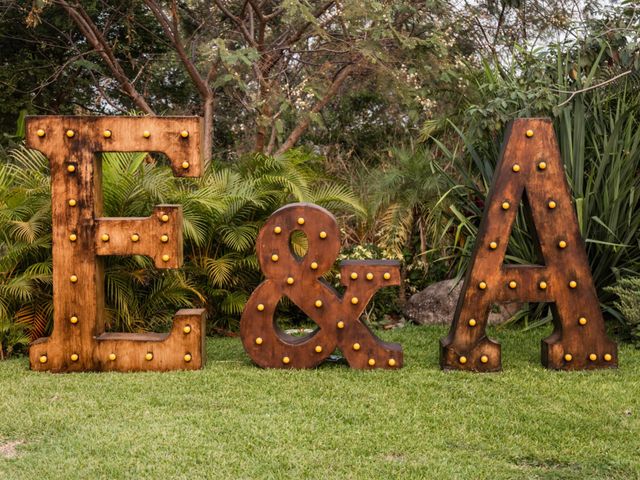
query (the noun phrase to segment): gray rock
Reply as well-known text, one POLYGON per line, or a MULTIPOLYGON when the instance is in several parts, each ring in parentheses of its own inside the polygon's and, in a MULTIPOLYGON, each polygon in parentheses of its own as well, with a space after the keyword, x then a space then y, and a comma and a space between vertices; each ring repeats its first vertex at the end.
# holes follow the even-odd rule
MULTIPOLYGON (((456 280, 451 279, 435 283, 415 294, 406 302, 403 312, 406 318, 419 325, 450 324, 453 319, 463 282, 461 281, 456 284, 456 280)), ((522 303, 509 303, 495 306, 489 316, 489 325, 503 324, 522 308, 522 303)))

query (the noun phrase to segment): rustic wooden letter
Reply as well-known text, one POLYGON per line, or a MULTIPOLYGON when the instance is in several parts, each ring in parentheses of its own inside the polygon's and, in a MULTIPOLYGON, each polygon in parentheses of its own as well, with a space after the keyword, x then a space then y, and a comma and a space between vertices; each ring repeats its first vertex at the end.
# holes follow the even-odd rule
POLYGON ((480 371, 496 371, 501 369, 500 345, 487 337, 485 331, 489 310, 493 304, 508 301, 553 302, 554 332, 542 342, 542 364, 551 369, 573 370, 612 367, 617 366, 617 346, 607 336, 588 262, 551 121, 547 119, 520 119, 513 122, 507 131, 501 157, 497 166, 470 263, 449 335, 441 341, 440 360, 441 368, 480 371), (503 264, 510 234, 520 201, 524 201, 536 233, 539 251, 545 265, 512 266, 503 264))
POLYGON ((157 151, 165 153, 169 157, 175 175, 197 177, 201 171, 201 130, 199 118, 108 117, 43 116, 27 118, 27 145, 42 152, 50 160, 52 188, 54 325, 51 337, 37 339, 30 347, 30 364, 32 369, 59 372, 113 370, 122 371, 191 369, 201 368, 204 362, 205 317, 202 309, 177 311, 172 331, 167 334, 106 333, 104 323, 104 278, 101 255, 147 255, 153 257, 158 268, 178 268, 182 263, 182 210, 178 205, 159 205, 148 218, 102 218, 101 161, 95 155, 101 152, 157 151))
POLYGON ((310 204, 291 204, 280 209, 271 216, 260 231, 256 247, 259 262, 266 278, 251 295, 241 318, 241 336, 245 350, 258 366, 273 368, 310 368, 318 365, 339 347, 352 368, 365 369, 402 367, 403 357, 401 346, 380 341, 359 318, 373 295, 379 288, 400 284, 399 262, 393 261, 345 261, 341 263, 341 282, 347 289, 342 297, 320 277, 330 269, 340 250, 339 230, 335 219, 326 209, 310 204), (292 337, 278 328, 274 316, 279 299, 284 296, 290 298, 305 314, 320 326, 306 337, 292 337), (290 237, 294 231, 302 231, 308 239, 308 252, 301 259, 290 249, 290 237))

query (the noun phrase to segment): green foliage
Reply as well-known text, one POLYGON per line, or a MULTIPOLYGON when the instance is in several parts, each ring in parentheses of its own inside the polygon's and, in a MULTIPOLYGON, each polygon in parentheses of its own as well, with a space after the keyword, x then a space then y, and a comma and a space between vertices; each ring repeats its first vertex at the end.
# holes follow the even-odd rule
MULTIPOLYGON (((459 274, 466 267, 498 156, 498 144, 502 136, 493 125, 502 126, 502 119, 555 111, 554 123, 567 176, 575 201, 580 230, 586 241, 587 251, 597 291, 606 313, 625 323, 613 303, 613 298, 607 287, 614 284, 619 275, 638 271, 640 267, 640 195, 640 131, 637 120, 640 116, 640 91, 635 86, 633 77, 602 88, 592 83, 612 64, 604 57, 611 56, 610 45, 601 45, 594 54, 591 38, 565 48, 556 47, 539 53, 537 62, 539 75, 518 67, 507 73, 486 67, 483 87, 493 96, 479 106, 470 106, 468 125, 463 129, 453 127, 464 144, 465 154, 458 153, 459 145, 449 146, 434 138, 444 158, 456 164, 455 174, 448 174, 450 189, 446 197, 452 214, 449 225, 456 228, 456 236, 450 252, 457 263, 459 274), (509 100, 493 97, 498 92, 509 100), (575 72, 576 65, 581 65, 580 73, 575 72), (538 105, 534 98, 543 99, 538 105)), ((513 229, 506 260, 515 263, 534 263, 536 258, 525 217, 520 210, 513 229)), ((531 315, 536 320, 547 321, 551 318, 546 308, 532 306, 531 315)))
POLYGON ((26 345, 29 337, 25 333, 25 329, 43 333, 49 324, 52 310, 51 287, 52 283, 50 193, 47 161, 40 154, 34 154, 24 149, 11 151, 10 162, 0 164, 0 350, 0 356, 4 356, 26 345))
POLYGON ((624 277, 617 281, 615 285, 606 289, 610 293, 618 297, 614 304, 624 319, 628 327, 630 336, 636 344, 640 343, 640 277, 624 277))
POLYGON ((433 245, 440 218, 440 210, 438 201, 442 193, 442 178, 438 173, 430 151, 425 148, 395 148, 388 151, 389 159, 381 162, 381 167, 372 172, 367 183, 370 194, 370 203, 373 215, 379 220, 379 245, 388 252, 387 257, 401 259, 405 250, 413 250, 414 231, 420 247, 416 253, 419 257, 424 257, 430 245, 433 245))
MULTIPOLYGON (((204 305, 210 311, 209 324, 214 328, 234 328, 250 293, 262 278, 255 255, 255 240, 261 225, 274 210, 291 201, 314 202, 334 211, 362 215, 364 211, 354 195, 345 187, 322 178, 313 166, 318 158, 293 150, 282 157, 251 156, 233 167, 211 167, 200 179, 178 179, 173 176, 170 168, 156 158, 143 153, 106 153, 102 159, 104 212, 106 216, 140 217, 149 215, 154 205, 162 203, 182 204, 184 214, 185 264, 182 270, 157 270, 149 258, 141 256, 105 258, 106 329, 117 331, 167 330, 177 308, 204 305)), ((24 343, 25 335, 19 336, 25 326, 33 339, 42 335, 49 329, 52 316, 51 205, 48 162, 39 152, 20 147, 12 150, 9 162, 0 166, 0 335, 5 351, 9 352, 14 343, 24 343)))

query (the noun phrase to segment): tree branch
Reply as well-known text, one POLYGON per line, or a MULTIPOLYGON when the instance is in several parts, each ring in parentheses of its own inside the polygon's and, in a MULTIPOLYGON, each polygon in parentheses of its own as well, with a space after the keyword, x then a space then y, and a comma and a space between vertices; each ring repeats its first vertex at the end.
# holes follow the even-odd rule
MULTIPOLYGON (((284 54, 285 50, 299 41, 302 36, 312 24, 312 22, 307 22, 295 32, 291 35, 283 34, 274 42, 272 51, 278 52, 267 56, 261 70, 266 74, 277 64, 284 54)), ((323 15, 336 1, 332 0, 320 6, 313 14, 316 19, 323 15)))
POLYGON ((66 0, 56 0, 56 3, 62 6, 92 46, 101 57, 117 81, 121 84, 124 91, 134 102, 141 110, 148 114, 153 115, 153 111, 144 98, 137 90, 124 71, 108 43, 93 21, 79 4, 70 5, 66 0))
POLYGON ((577 90, 571 91, 557 90, 558 94, 559 93, 571 94, 568 98, 557 106, 558 108, 563 106, 570 102, 576 95, 590 91, 599 88, 615 81, 633 72, 634 71, 630 69, 615 76, 607 80, 597 84, 577 90))
POLYGON ((257 44, 255 40, 247 29, 243 19, 233 14, 225 4, 220 0, 214 0, 219 9, 230 19, 237 24, 240 29, 243 36, 252 47, 257 48, 257 44))
POLYGON ((177 11, 175 0, 171 2, 172 14, 172 24, 155 0, 144 0, 144 2, 154 15, 176 51, 181 62, 184 66, 188 74, 201 95, 205 97, 211 94, 211 90, 205 80, 189 57, 185 49, 179 34, 178 27, 177 11))
POLYGON ((308 128, 311 121, 311 114, 317 113, 324 108, 327 104, 338 92, 344 82, 355 69, 356 65, 354 64, 349 64, 338 72, 324 97, 315 104, 309 113, 300 122, 293 130, 283 144, 277 151, 276 154, 281 154, 293 147, 308 128))
POLYGON ((172 17, 171 22, 162 9, 155 0, 144 0, 146 4, 158 21, 165 34, 169 39, 188 74, 199 93, 203 102, 204 134, 204 139, 203 146, 205 153, 205 165, 208 164, 209 159, 212 152, 213 140, 214 93, 209 84, 210 81, 217 71, 216 62, 213 62, 206 76, 202 76, 186 51, 179 32, 179 26, 176 0, 172 0, 171 5, 171 13, 172 17))

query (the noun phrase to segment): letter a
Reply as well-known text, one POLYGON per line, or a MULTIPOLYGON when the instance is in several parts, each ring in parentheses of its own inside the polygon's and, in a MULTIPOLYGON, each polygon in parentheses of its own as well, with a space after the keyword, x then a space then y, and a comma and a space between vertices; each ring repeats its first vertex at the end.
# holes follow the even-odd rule
POLYGON ((607 336, 583 241, 581 237, 552 124, 549 119, 518 119, 511 124, 506 134, 502 154, 497 166, 472 256, 449 335, 441 340, 440 363, 443 369, 479 371, 501 371, 501 345, 488 338, 485 331, 489 312, 493 304, 504 302, 552 302, 554 332, 542 342, 542 363, 548 368, 566 370, 594 369, 617 366, 617 346, 607 336), (510 234, 521 200, 529 210, 531 222, 538 234, 534 238, 545 265, 503 265, 510 234))

